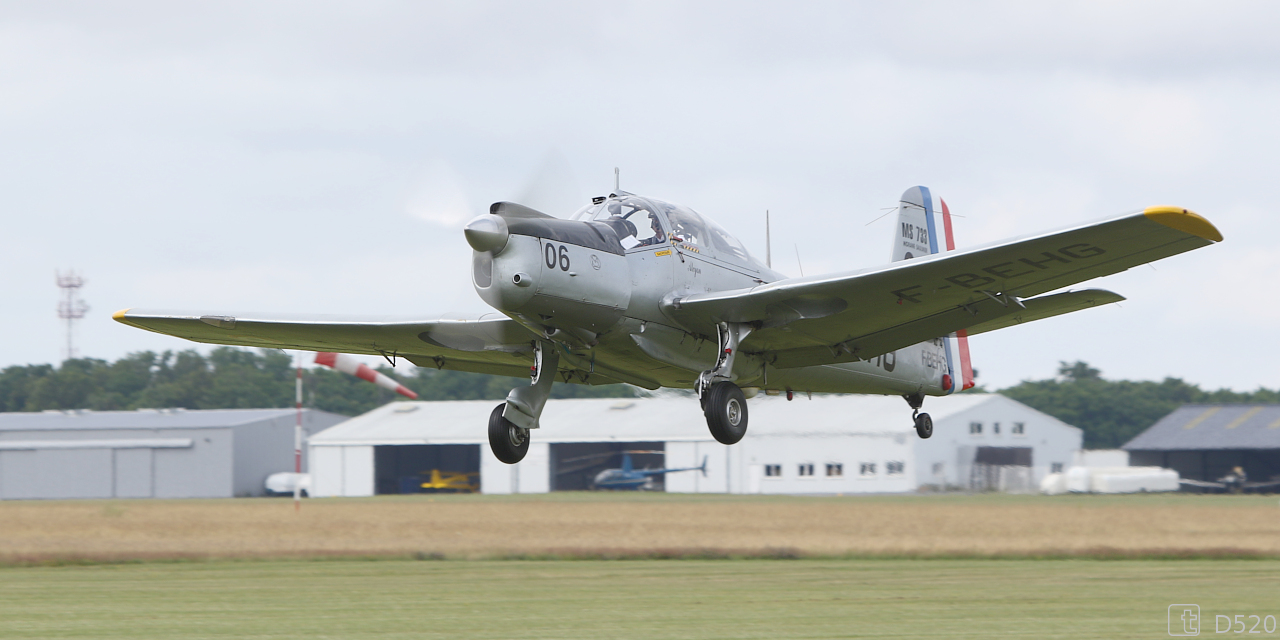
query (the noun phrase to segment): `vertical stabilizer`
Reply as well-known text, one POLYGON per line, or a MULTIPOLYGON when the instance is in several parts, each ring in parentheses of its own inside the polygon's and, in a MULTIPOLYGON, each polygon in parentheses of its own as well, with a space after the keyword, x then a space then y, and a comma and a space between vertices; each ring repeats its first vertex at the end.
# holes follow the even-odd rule
POLYGON ((932 254, 937 250, 936 235, 933 231, 932 212, 932 198, 928 187, 916 186, 905 191, 900 200, 891 261, 894 262, 932 254))
MULTIPOLYGON (((897 226, 895 231, 891 261, 895 262, 943 252, 940 242, 934 199, 928 187, 916 186, 905 191, 900 199, 897 226)), ((945 356, 946 370, 942 377, 942 386, 950 393, 974 386, 973 376, 969 358, 967 335, 962 331, 940 339, 924 349, 940 349, 945 356), (958 359, 960 364, 958 377, 956 363, 958 359), (953 347, 959 351, 953 354, 953 347)), ((955 249, 950 213, 944 201, 939 201, 945 250, 950 251, 955 249)))

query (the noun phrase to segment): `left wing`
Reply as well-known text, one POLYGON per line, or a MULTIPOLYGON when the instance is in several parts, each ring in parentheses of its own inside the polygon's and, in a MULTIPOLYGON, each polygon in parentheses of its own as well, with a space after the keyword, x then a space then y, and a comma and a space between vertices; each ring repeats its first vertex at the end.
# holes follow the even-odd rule
POLYGON ((1076 291, 1045 296, 1041 294, 1221 241, 1223 236, 1207 220, 1187 210, 1171 207, 1151 207, 1144 211, 1045 234, 1014 239, 961 252, 950 252, 896 262, 888 266, 834 275, 784 280, 747 289, 674 297, 664 302, 664 311, 689 328, 713 336, 716 322, 749 323, 754 329, 739 348, 758 354, 777 367, 796 367, 866 359, 965 329, 974 334, 1124 299, 1114 293, 1098 290, 1076 291))
POLYGON ((431 320, 379 317, 358 318, 319 315, 286 317, 258 314, 229 315, 213 313, 158 311, 127 309, 112 315, 115 320, 134 327, 204 343, 282 349, 290 349, 404 357, 416 365, 517 377, 529 375, 534 334, 504 315, 492 313, 477 316, 431 320))

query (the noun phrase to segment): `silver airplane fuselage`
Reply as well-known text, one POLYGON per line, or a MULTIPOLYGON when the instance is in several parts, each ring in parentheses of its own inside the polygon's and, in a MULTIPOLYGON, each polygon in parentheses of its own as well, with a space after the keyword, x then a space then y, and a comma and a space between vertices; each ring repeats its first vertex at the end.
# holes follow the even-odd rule
MULTIPOLYGON (((669 313, 674 300, 696 293, 744 290, 786 278, 752 258, 733 237, 689 209, 627 194, 616 194, 568 220, 546 217, 525 208, 504 203, 467 226, 467 238, 474 248, 472 278, 477 293, 488 304, 556 345, 563 362, 588 374, 575 382, 592 383, 591 375, 653 389, 660 387, 693 388, 699 374, 715 365, 719 347, 716 336, 683 325, 669 313), (625 199, 654 231, 645 245, 627 242, 641 223, 622 224, 620 216, 606 215, 609 205, 625 199)), ((946 361, 941 340, 893 351, 866 361, 778 369, 758 355, 744 352, 732 363, 735 382, 750 393, 764 389, 767 393, 815 392, 943 395, 951 390, 943 388, 946 361)))

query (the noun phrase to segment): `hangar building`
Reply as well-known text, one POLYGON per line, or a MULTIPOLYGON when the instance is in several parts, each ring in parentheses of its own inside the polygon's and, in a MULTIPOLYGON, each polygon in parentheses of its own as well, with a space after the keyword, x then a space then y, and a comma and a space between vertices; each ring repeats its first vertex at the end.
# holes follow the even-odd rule
POLYGON ((672 473, 654 487, 672 492, 753 493, 831 493, 912 492, 925 485, 978 489, 1033 490, 1044 475, 1069 465, 1082 442, 1082 431, 1010 399, 994 394, 964 394, 925 401, 936 431, 930 440, 919 440, 911 425, 910 410, 901 398, 877 396, 820 396, 788 402, 784 398, 760 396, 749 401, 750 427, 743 441, 729 448, 712 440, 694 397, 556 400, 548 403, 526 458, 518 465, 505 465, 492 456, 488 446, 486 424, 495 401, 393 402, 309 438, 314 496, 360 496, 416 490, 432 470, 479 474, 479 487, 483 493, 532 493, 590 488, 596 472, 620 466, 620 451, 654 452, 632 455, 636 468, 693 467, 706 460, 707 472, 672 473))
POLYGON ((1136 466, 1160 466, 1176 470, 1181 478, 1205 481, 1213 481, 1225 475, 1234 467, 1241 466, 1250 480, 1263 481, 1280 475, 1280 405, 1224 405, 1197 404, 1181 406, 1121 447, 1130 453, 1130 464, 1136 466))
MULTIPOLYGON (((270 473, 293 470, 295 409, 241 409, 219 410, 145 409, 134 411, 92 411, 86 410, 0 413, 0 499, 113 498, 185 498, 263 495, 265 479, 270 473)), ((303 422, 304 433, 317 433, 348 418, 337 414, 304 409, 303 422)))

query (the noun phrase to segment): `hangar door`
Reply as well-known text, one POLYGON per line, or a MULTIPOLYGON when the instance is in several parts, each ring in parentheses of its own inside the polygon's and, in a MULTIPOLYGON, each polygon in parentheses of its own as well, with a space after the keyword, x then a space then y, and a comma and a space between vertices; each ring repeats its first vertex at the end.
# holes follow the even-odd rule
POLYGON ((195 459, 184 457, 181 465, 156 465, 157 450, 193 451, 193 440, 189 438, 155 438, 151 439, 51 440, 47 441, 0 441, 0 499, 70 499, 180 497, 230 497, 229 486, 220 490, 217 474, 205 474, 204 484, 188 482, 197 470, 209 468, 208 456, 195 459), (181 492, 174 496, 165 495, 165 491, 173 492, 175 488, 181 492))
POLYGON ((974 462, 971 468, 970 483, 970 490, 978 492, 993 491, 1021 493, 1033 491, 1032 455, 1034 451, 1029 447, 1003 447, 981 446, 976 449, 974 462))
MULTIPOLYGON (((634 469, 656 469, 665 467, 665 442, 608 442, 604 443, 551 443, 550 448, 551 491, 578 491, 595 489, 594 478, 603 471, 622 467, 623 453, 630 455, 634 469)), ((652 490, 664 491, 663 475, 652 476, 652 490)))
POLYGON ((375 494, 392 494, 446 492, 479 492, 480 482, 480 445, 472 444, 453 445, 384 445, 374 447, 375 494))

